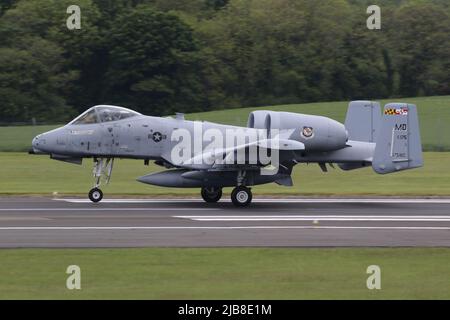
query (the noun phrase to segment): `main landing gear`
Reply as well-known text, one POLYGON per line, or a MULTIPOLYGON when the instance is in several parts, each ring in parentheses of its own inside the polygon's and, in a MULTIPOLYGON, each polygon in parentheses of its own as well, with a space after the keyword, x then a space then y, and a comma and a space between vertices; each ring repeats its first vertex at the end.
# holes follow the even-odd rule
MULTIPOLYGON (((244 185, 245 181, 245 171, 239 171, 237 177, 237 182, 238 186, 234 188, 231 194, 231 199, 233 204, 238 207, 243 207, 247 206, 251 203, 252 199, 252 194, 251 189, 244 185)), ((219 201, 222 195, 222 187, 203 187, 201 190, 201 195, 204 201, 210 203, 214 203, 219 201)))
POLYGON ((245 186, 246 180, 246 171, 242 170, 239 170, 237 176, 237 187, 234 188, 231 194, 231 199, 234 205, 238 207, 243 207, 247 206, 251 203, 252 199, 252 194, 251 189, 245 186))
POLYGON ((234 188, 231 194, 231 199, 234 205, 239 207, 243 207, 247 206, 251 203, 252 199, 252 194, 251 189, 244 186, 239 186, 234 188))
MULTIPOLYGON (((231 200, 234 205, 240 207, 244 207, 250 204, 252 200, 252 194, 251 189, 244 186, 239 186, 234 188, 231 194, 231 200)), ((218 187, 203 187, 201 190, 201 195, 204 201, 208 203, 216 203, 221 199, 222 195, 222 188, 218 187)))
POLYGON ((109 183, 111 176, 113 168, 114 158, 98 158, 100 159, 94 158, 94 166, 93 173, 95 181, 94 186, 89 192, 88 196, 91 201, 95 203, 100 202, 103 198, 103 192, 99 188, 102 182, 102 177, 104 177, 104 182, 106 186, 109 183))
POLYGON ((210 203, 214 203, 219 201, 222 196, 222 188, 218 187, 203 187, 201 190, 201 195, 204 201, 210 203))

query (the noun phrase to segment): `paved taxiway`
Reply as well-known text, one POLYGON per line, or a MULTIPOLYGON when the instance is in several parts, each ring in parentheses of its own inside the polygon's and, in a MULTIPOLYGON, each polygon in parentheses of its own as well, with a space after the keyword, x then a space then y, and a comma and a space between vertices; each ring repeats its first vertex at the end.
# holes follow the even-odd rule
POLYGON ((450 246, 450 199, 260 199, 256 199, 250 207, 237 209, 226 199, 216 204, 207 204, 197 199, 156 200, 146 199, 105 199, 101 204, 93 204, 84 199, 52 199, 37 197, 2 197, 0 201, 0 247, 152 247, 181 247, 268 246, 450 246))

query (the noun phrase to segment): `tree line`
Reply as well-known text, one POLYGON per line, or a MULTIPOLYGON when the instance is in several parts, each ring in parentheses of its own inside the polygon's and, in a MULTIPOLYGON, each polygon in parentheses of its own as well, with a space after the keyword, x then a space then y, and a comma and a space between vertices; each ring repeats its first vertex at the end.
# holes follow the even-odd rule
POLYGON ((122 105, 150 115, 165 115, 177 112, 192 112, 248 106, 356 99, 370 99, 450 94, 450 3, 446 0, 377 0, 381 10, 381 30, 368 30, 366 9, 372 2, 361 0, 69 0, 0 0, 0 123, 37 121, 42 123, 66 121, 94 104, 122 105), (68 5, 77 4, 81 11, 81 30, 68 30, 66 25, 68 5))

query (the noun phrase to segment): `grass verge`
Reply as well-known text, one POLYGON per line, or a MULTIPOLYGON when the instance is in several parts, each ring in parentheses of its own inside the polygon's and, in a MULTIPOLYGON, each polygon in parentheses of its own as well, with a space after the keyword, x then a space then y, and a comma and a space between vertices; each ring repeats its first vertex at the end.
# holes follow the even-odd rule
POLYGON ((222 248, 218 249, 149 248, 145 249, 24 249, 0 250, 0 299, 450 299, 450 249, 438 248, 382 248, 300 249, 255 249, 222 248), (81 290, 66 290, 66 267, 74 264, 81 268, 81 290), (366 286, 368 276, 366 272, 368 265, 378 265, 381 269, 381 290, 368 290, 366 286))

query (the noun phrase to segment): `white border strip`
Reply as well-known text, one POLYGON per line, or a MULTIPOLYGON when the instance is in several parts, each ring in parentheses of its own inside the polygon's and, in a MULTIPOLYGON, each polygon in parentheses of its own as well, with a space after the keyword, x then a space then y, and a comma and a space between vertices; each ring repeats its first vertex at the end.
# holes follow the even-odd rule
MULTIPOLYGON (((398 203, 405 204, 409 203, 414 204, 420 203, 427 204, 450 204, 450 199, 446 198, 370 198, 278 198, 280 199, 272 198, 262 198, 258 199, 253 199, 253 203, 398 203)), ((124 198, 122 199, 103 199, 101 203, 175 203, 198 202, 205 202, 201 199, 193 198, 177 198, 169 199, 171 198, 157 199, 130 199, 124 198)), ((90 199, 70 198, 56 198, 52 200, 74 203, 91 203, 90 199)), ((227 198, 220 202, 231 202, 227 198)))
POLYGON ((0 208, 0 212, 5 212, 3 211, 10 212, 17 211, 24 212, 28 211, 32 212, 41 211, 45 212, 50 211, 108 211, 106 212, 113 211, 119 211, 123 212, 132 211, 214 211, 221 210, 218 208, 179 208, 175 207, 171 208, 163 207, 165 208, 127 208, 129 207, 121 208, 108 208, 93 206, 94 207, 70 208, 8 208, 0 208))
POLYGON ((407 215, 401 216, 379 215, 376 216, 372 215, 368 216, 362 215, 307 215, 282 215, 278 216, 266 215, 251 215, 247 216, 174 216, 174 218, 188 219, 195 221, 356 221, 408 221, 426 222, 424 221, 433 222, 450 222, 450 215, 442 216, 407 215))
POLYGON ((244 229, 319 229, 335 229, 339 230, 341 229, 346 230, 350 229, 373 230, 450 230, 450 227, 434 227, 428 226, 418 227, 400 226, 394 227, 374 226, 370 227, 360 226, 208 226, 210 227, 202 226, 171 227, 169 226, 152 227, 136 226, 117 226, 105 227, 99 226, 97 227, 0 227, 0 230, 42 231, 75 230, 81 231, 96 230, 231 230, 235 229, 239 230, 244 229))

